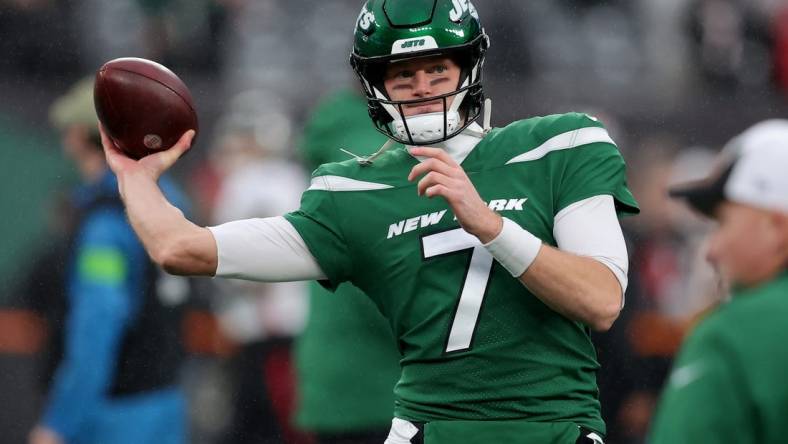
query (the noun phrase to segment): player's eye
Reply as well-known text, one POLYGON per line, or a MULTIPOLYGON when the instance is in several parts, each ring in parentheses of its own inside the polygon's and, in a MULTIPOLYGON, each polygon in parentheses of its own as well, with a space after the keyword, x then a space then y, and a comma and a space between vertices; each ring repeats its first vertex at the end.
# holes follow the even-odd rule
POLYGON ((448 69, 447 65, 439 64, 432 67, 427 71, 430 73, 437 74, 441 74, 445 73, 448 69))
POLYGON ((412 70, 404 66, 395 66, 391 65, 393 66, 389 66, 385 74, 385 78, 389 80, 401 80, 399 81, 407 80, 415 76, 415 72, 412 70))

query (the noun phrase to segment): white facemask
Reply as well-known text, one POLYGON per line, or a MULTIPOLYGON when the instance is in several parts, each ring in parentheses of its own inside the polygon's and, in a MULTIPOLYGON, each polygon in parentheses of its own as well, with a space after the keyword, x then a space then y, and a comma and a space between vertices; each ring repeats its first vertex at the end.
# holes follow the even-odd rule
MULTIPOLYGON (((406 117, 405 122, 401 119, 394 120, 392 123, 397 136, 404 140, 412 140, 417 143, 425 143, 436 140, 441 140, 444 136, 444 113, 442 111, 406 117)), ((461 125, 461 121, 460 114, 455 109, 448 109, 446 115, 446 130, 449 135, 455 132, 461 125)))

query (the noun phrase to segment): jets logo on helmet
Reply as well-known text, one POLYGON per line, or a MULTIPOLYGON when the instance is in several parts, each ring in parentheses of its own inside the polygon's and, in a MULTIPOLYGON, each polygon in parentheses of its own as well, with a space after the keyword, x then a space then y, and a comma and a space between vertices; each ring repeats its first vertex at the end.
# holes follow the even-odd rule
POLYGON ((367 97, 370 116, 377 129, 394 141, 410 145, 429 145, 446 140, 460 133, 480 115, 484 98, 481 81, 484 56, 490 42, 482 27, 476 9, 469 0, 368 0, 362 9, 356 26, 353 50, 351 54, 351 65, 359 77, 367 97), (391 63, 413 58, 430 56, 451 57, 461 68, 459 83, 454 91, 443 95, 403 101, 392 100, 383 85, 385 69, 391 63), (437 101, 443 102, 443 111, 404 117, 403 106, 437 101))
POLYGON ((367 9, 365 5, 360 14, 357 21, 357 26, 361 29, 365 31, 369 30, 370 26, 375 22, 375 15, 367 9))
POLYGON ((420 37, 399 40, 395 41, 392 46, 391 54, 397 54, 418 51, 428 49, 434 49, 438 48, 438 45, 434 38, 430 36, 426 36, 420 37))
POLYGON ((470 1, 466 0, 453 0, 454 9, 451 11, 449 16, 451 20, 457 22, 461 20, 464 13, 469 12, 474 18, 478 20, 479 18, 478 14, 475 8, 470 1))

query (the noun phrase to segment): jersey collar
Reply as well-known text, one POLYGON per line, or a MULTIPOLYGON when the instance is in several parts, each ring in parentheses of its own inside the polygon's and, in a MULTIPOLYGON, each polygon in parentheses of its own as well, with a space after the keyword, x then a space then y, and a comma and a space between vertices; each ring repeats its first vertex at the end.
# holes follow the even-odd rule
MULTIPOLYGON (((443 149, 460 165, 475 147, 482 139, 484 135, 484 131, 478 123, 474 122, 459 134, 445 141, 428 146, 443 149)), ((414 156, 421 162, 428 158, 420 156, 414 156)), ((406 148, 410 153, 410 145, 406 148)))

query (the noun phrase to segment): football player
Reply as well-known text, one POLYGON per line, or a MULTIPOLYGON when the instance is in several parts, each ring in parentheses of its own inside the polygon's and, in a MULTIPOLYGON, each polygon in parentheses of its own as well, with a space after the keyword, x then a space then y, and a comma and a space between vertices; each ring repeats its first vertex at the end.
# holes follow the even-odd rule
POLYGON ((606 427, 601 418, 595 374, 599 366, 588 331, 609 329, 622 308, 627 280, 627 252, 617 216, 639 211, 625 181, 625 162, 602 124, 593 117, 576 113, 530 118, 496 129, 489 126, 490 104, 484 104, 481 76, 488 40, 473 4, 466 0, 368 0, 357 19, 351 63, 366 91, 372 122, 391 139, 373 155, 318 167, 297 211, 280 217, 237 221, 209 228, 195 226, 168 204, 156 186, 156 178, 190 147, 192 132, 187 132, 172 149, 135 161, 123 156, 105 136, 106 154, 117 175, 131 221, 153 258, 170 272, 269 281, 318 280, 331 289, 348 280, 368 294, 388 320, 400 347, 402 375, 395 389, 394 417, 387 443, 430 442, 600 442, 606 427), (483 126, 475 121, 483 114, 483 126))

